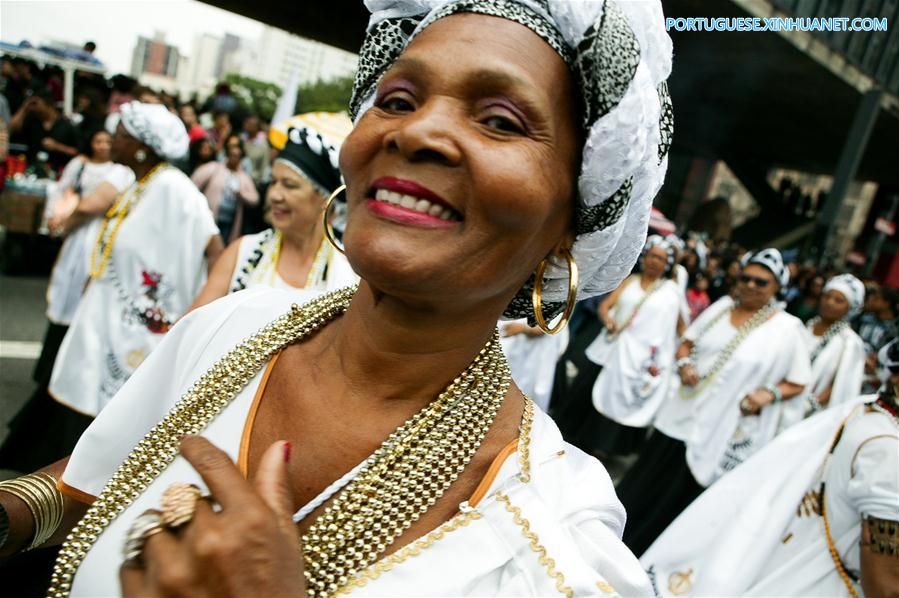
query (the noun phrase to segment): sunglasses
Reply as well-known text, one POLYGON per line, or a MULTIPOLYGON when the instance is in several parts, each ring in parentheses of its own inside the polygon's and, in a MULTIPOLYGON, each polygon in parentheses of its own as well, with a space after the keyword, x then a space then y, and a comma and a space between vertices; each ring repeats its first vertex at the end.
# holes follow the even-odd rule
POLYGON ((767 286, 771 281, 767 279, 753 276, 745 274, 741 274, 738 279, 741 283, 747 284, 752 281, 755 285, 755 286, 759 288, 763 288, 767 286))

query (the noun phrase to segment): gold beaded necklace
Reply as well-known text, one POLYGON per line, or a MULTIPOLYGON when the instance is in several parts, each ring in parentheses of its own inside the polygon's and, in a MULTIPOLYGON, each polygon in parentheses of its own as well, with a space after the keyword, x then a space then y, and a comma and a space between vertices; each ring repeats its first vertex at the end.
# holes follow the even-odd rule
POLYGON ((160 162, 149 171, 128 191, 122 193, 112 207, 107 211, 91 255, 90 278, 95 279, 101 277, 105 270, 110 258, 114 242, 122 223, 129 212, 135 200, 139 199, 152 176, 162 168, 167 166, 167 162, 160 162), (110 222, 113 218, 115 222, 107 239, 106 232, 110 222), (98 264, 98 255, 100 259, 98 264))
MULTIPOLYGON (((495 334, 470 365, 432 402, 392 433, 371 457, 366 468, 333 501, 302 538, 309 597, 331 596, 372 563, 438 500, 469 463, 489 429, 511 383, 511 375, 495 334)), ((165 417, 133 449, 62 546, 53 573, 48 597, 63 598, 69 595, 76 572, 95 542, 110 523, 140 496, 177 456, 179 440, 183 434, 197 434, 227 406, 277 351, 314 333, 346 310, 355 291, 355 286, 329 293, 301 307, 294 305, 289 313, 282 315, 223 356, 192 385, 165 417)))

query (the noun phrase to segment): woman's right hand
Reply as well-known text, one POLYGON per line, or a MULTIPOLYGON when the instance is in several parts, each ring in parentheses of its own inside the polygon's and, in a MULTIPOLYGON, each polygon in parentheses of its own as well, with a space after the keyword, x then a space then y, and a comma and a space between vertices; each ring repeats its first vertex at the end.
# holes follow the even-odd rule
POLYGON ((602 323, 608 334, 613 335, 618 332, 618 326, 616 321, 610 316, 599 311, 598 314, 599 318, 602 323))
POLYGON ((682 384, 688 386, 696 386, 700 381, 698 373, 695 366, 691 364, 685 364, 679 369, 679 374, 682 384))

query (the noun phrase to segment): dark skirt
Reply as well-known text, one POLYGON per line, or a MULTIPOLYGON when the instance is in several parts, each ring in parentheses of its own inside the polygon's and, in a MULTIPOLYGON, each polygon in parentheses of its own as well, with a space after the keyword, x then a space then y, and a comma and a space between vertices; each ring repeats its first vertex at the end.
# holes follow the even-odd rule
POLYGON ((705 488, 695 481, 686 461, 686 448, 684 443, 655 430, 647 441, 638 459, 618 485, 616 491, 627 512, 627 522, 622 539, 635 555, 641 556, 668 526, 705 488))
POLYGON ((48 321, 48 326, 45 335, 40 356, 37 360, 33 374, 33 379, 40 387, 47 388, 49 385, 56 357, 60 347, 69 327, 65 325, 56 324, 48 321))
POLYGON ((601 367, 590 361, 585 354, 586 347, 594 340, 602 328, 597 318, 593 317, 586 321, 579 331, 573 334, 566 350, 557 363, 549 411, 567 441, 573 442, 585 419, 591 412, 595 413, 592 403, 592 389, 601 367))
POLYGON ((9 423, 10 433, 0 448, 0 469, 9 469, 25 473, 29 473, 53 463, 70 455, 80 437, 94 419, 92 417, 79 413, 57 402, 50 396, 45 387, 39 387, 21 410, 9 423))
POLYGON ((610 419, 597 411, 590 402, 591 409, 584 418, 580 427, 572 436, 572 443, 586 452, 601 457, 613 457, 626 456, 639 452, 645 443, 648 432, 648 428, 627 426, 610 419))

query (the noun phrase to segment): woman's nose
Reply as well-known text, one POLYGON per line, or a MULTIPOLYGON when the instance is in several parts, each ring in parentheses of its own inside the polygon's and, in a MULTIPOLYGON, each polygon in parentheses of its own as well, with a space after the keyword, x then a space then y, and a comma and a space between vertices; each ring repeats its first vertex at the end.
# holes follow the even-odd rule
POLYGON ((434 99, 427 102, 400 120, 397 127, 383 139, 386 147, 398 150, 410 161, 433 161, 452 166, 458 164, 462 158, 462 152, 458 138, 465 125, 459 112, 452 106, 450 101, 434 99))

